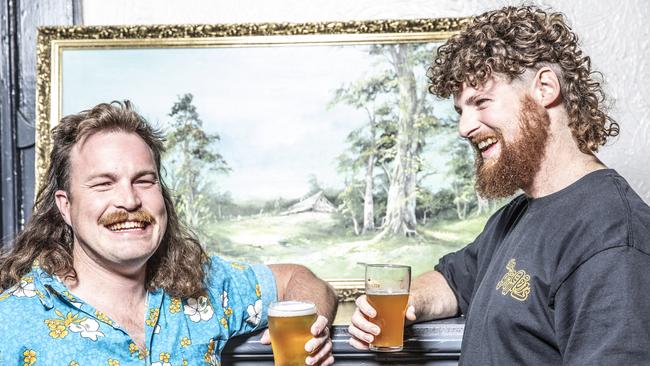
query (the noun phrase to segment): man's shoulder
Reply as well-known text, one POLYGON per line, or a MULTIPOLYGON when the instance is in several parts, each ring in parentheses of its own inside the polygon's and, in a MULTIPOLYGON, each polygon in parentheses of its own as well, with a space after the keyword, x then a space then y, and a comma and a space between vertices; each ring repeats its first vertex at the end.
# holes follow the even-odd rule
POLYGON ((620 212, 622 217, 628 230, 628 239, 627 244, 650 256, 650 207, 637 193, 628 183, 624 178, 619 175, 611 176, 612 180, 617 189, 620 198, 616 198, 619 207, 618 212, 620 212))
POLYGON ((630 209, 630 204, 638 203, 642 203, 646 210, 650 210, 646 204, 644 203, 625 179, 613 169, 605 169, 605 170, 594 172, 594 176, 589 179, 585 179, 580 191, 584 199, 585 204, 602 208, 608 208, 608 212, 617 211, 621 213, 630 209))
POLYGON ((47 316, 47 310, 40 300, 43 295, 24 282, 22 282, 7 289, 0 294, 0 341, 5 347, 34 339, 38 334, 37 330, 41 330, 46 326, 44 322, 47 316))
POLYGON ((274 278, 273 274, 268 266, 261 264, 253 264, 241 261, 231 260, 225 259, 218 256, 211 256, 207 273, 208 285, 212 290, 224 287, 255 287, 256 284, 261 282, 266 283, 274 278))
POLYGON ((625 179, 614 170, 610 169, 603 169, 588 174, 564 189, 549 196, 536 199, 534 204, 544 208, 543 212, 556 214, 558 219, 566 219, 568 214, 572 220, 567 220, 566 225, 573 221, 577 223, 588 222, 596 229, 603 225, 627 225, 630 217, 634 215, 645 215, 650 214, 650 208, 634 191, 625 179))
POLYGON ((208 272, 208 290, 213 291, 216 289, 237 288, 242 291, 251 291, 257 293, 259 298, 260 290, 264 293, 268 292, 268 296, 275 297, 276 286, 274 274, 269 266, 264 264, 252 264, 247 262, 227 260, 217 256, 212 256, 210 263, 210 269, 208 272))
POLYGON ((37 344, 46 344, 47 327, 42 316, 37 313, 35 318, 30 312, 39 310, 37 308, 16 306, 18 304, 27 303, 19 300, 12 299, 0 301, 0 364, 15 365, 18 361, 22 361, 25 352, 32 348, 28 345, 37 344))
POLYGON ((247 262, 227 259, 223 258, 219 256, 214 255, 210 257, 208 271, 208 275, 210 276, 227 277, 239 274, 250 272, 256 272, 261 265, 255 265, 247 262))
POLYGON ((29 281, 31 277, 23 277, 23 279, 18 283, 0 293, 0 319, 9 317, 12 318, 25 314, 33 316, 37 311, 43 311, 44 306, 42 300, 46 295, 29 281))
POLYGON ((590 224, 591 228, 602 235, 603 239, 611 238, 616 232, 620 238, 613 239, 621 242, 611 244, 634 246, 643 251, 650 254, 650 208, 622 176, 612 169, 600 171, 599 179, 591 179, 582 187, 580 196, 576 198, 579 203, 574 209, 578 211, 577 217, 582 218, 590 224))
POLYGON ((47 316, 48 312, 53 306, 52 300, 51 287, 59 283, 53 277, 42 270, 38 265, 34 265, 30 271, 22 276, 14 285, 4 290, 0 295, 0 323, 6 319, 10 321, 18 321, 24 318, 40 322, 47 316))
POLYGON ((558 276, 565 277, 571 274, 576 268, 600 253, 616 248, 627 247, 634 247, 646 254, 650 254, 650 207, 637 195, 624 178, 612 169, 605 169, 590 174, 580 180, 540 212, 544 217, 536 217, 538 223, 547 223, 543 227, 549 229, 547 237, 547 247, 558 256, 558 276))

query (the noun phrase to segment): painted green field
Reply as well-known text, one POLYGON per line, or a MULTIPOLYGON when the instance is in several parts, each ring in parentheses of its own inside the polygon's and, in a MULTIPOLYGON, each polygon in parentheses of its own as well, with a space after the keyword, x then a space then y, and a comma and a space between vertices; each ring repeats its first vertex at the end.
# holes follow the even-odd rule
POLYGON ((307 212, 292 215, 256 216, 219 222, 208 228, 207 233, 213 240, 207 246, 208 251, 230 259, 261 263, 280 263, 284 262, 305 264, 320 277, 329 279, 350 278, 363 278, 363 267, 360 263, 395 263, 411 265, 415 275, 431 269, 442 255, 460 248, 473 240, 483 228, 487 216, 474 217, 461 221, 438 222, 418 227, 418 235, 413 237, 388 237, 378 241, 373 239, 377 233, 356 236, 349 230, 340 229, 332 215, 327 213, 307 212))

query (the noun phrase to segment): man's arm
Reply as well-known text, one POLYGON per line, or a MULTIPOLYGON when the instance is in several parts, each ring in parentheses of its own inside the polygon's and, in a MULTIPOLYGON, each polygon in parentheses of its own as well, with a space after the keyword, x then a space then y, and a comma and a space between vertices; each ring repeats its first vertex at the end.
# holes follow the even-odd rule
POLYGON ((441 318, 449 317, 457 315, 459 311, 458 301, 455 295, 444 276, 438 271, 432 270, 421 275, 414 279, 411 286, 410 301, 410 306, 407 312, 407 319, 411 322, 419 321, 418 322, 441 318))
POLYGON ((334 320, 337 308, 337 297, 331 285, 315 276, 311 271, 302 265, 292 264, 273 264, 269 266, 275 277, 277 287, 278 301, 291 300, 296 300, 309 301, 315 303, 317 307, 317 313, 326 317, 330 323, 334 320))
MULTIPOLYGON (((409 297, 409 306, 406 313, 407 323, 412 323, 453 316, 458 314, 459 310, 458 302, 455 295, 442 274, 436 271, 429 271, 419 276, 413 280, 409 297)), ((367 302, 367 296, 363 295, 356 299, 357 308, 354 313, 348 331, 352 336, 349 341, 350 345, 358 349, 367 349, 369 345, 382 330, 367 319, 376 317, 376 310, 367 302)))
MULTIPOLYGON (((316 365, 325 366, 333 364, 332 345, 329 329, 335 317, 338 303, 336 295, 331 285, 316 277, 310 270, 303 266, 294 264, 275 264, 269 266, 275 277, 277 290, 278 300, 297 300, 313 302, 316 306, 319 316, 311 328, 311 332, 314 337, 305 344, 305 350, 311 354, 304 362, 308 365, 316 365)), ((270 337, 267 329, 260 341, 266 344, 270 343, 270 337)))

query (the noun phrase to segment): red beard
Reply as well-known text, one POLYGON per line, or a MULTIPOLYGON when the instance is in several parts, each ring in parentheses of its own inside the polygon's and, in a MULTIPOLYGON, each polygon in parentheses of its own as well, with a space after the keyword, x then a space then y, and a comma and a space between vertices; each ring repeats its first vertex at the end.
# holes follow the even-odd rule
POLYGON ((476 153, 475 168, 477 178, 476 183, 476 189, 482 197, 490 199, 507 197, 516 193, 518 189, 524 189, 531 186, 535 175, 539 169, 544 155, 549 133, 550 119, 546 110, 537 104, 529 95, 523 97, 519 115, 519 121, 522 135, 515 142, 507 143, 499 131, 495 132, 496 137, 501 144, 501 152, 494 162, 485 163, 479 150, 473 145, 476 153))

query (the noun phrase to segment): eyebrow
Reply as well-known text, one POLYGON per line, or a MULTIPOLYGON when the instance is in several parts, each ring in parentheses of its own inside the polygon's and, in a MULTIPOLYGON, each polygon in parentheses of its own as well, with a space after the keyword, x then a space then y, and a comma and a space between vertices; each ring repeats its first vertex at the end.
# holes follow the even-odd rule
MULTIPOLYGON (((485 93, 486 92, 478 92, 473 95, 467 98, 464 103, 466 105, 471 105, 475 103, 477 99, 484 97, 485 93)), ((458 104, 454 103, 454 108, 458 114, 461 114, 462 110, 458 104)))
POLYGON ((156 171, 152 170, 142 170, 137 173, 136 172, 135 179, 140 178, 147 175, 151 175, 158 179, 158 175, 157 175, 156 171))
POLYGON ((85 181, 90 181, 95 179, 104 178, 115 179, 115 175, 110 173, 98 173, 100 174, 95 174, 90 176, 85 179, 85 181))
MULTIPOLYGON (((98 174, 92 175, 85 180, 86 181, 90 181, 96 179, 103 178, 107 178, 112 180, 116 180, 116 175, 111 173, 100 173, 98 174)), ((153 170, 140 170, 135 174, 133 179, 137 179, 147 175, 151 175, 158 179, 158 177, 157 173, 153 170)))

